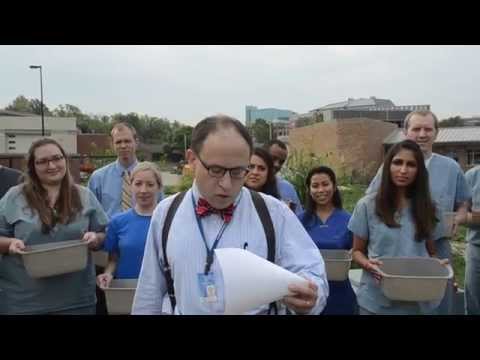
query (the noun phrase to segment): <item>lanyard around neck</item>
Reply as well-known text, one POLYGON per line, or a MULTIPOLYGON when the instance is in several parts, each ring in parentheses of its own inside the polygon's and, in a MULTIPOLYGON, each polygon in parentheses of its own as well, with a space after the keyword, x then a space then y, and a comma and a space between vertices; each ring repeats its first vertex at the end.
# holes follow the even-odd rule
MULTIPOLYGON (((209 248, 206 240, 202 223, 200 217, 195 213, 197 223, 201 236, 206 248, 207 254, 206 262, 204 271, 205 275, 209 273, 214 259, 214 251, 218 245, 219 242, 225 230, 228 225, 228 223, 224 221, 221 227, 211 248, 209 248)), ((195 212, 196 205, 192 191, 192 203, 195 212)))

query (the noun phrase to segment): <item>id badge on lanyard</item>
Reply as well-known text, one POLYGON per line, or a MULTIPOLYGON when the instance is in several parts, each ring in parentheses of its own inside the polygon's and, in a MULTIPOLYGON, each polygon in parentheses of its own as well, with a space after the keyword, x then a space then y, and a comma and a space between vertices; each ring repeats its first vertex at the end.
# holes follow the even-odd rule
POLYGON ((210 272, 208 274, 202 273, 197 273, 197 278, 199 287, 201 302, 210 304, 218 301, 216 282, 214 273, 210 272))
MULTIPOLYGON (((214 273, 210 271, 213 263, 214 251, 218 244, 228 224, 229 223, 224 222, 211 248, 209 248, 206 241, 202 224, 200 219, 196 216, 197 223, 201 234, 202 239, 205 245, 207 254, 205 268, 204 272, 200 273, 197 273, 197 280, 201 302, 210 304, 218 302, 217 287, 217 278, 214 273)), ((192 193, 192 200, 194 207, 195 205, 192 193)))

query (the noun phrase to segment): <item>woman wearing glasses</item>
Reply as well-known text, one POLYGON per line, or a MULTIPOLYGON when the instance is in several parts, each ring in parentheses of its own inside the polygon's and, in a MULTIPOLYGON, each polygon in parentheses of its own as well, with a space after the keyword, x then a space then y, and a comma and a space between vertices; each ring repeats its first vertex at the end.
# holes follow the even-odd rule
POLYGON ((262 148, 255 148, 250 160, 249 172, 246 178, 245 186, 248 188, 274 197, 280 199, 277 187, 277 183, 275 178, 272 158, 268 152, 262 148))
POLYGON ((70 173, 65 151, 55 140, 45 138, 32 143, 28 153, 25 182, 10 189, 0 202, 0 252, 3 256, 0 267, 0 312, 7 314, 95 314, 95 273, 91 256, 89 256, 86 268, 77 272, 37 279, 31 278, 26 271, 21 256, 27 246, 71 240, 83 239, 91 250, 97 250, 102 244, 105 236, 103 232, 108 221, 106 215, 94 195, 87 188, 75 184, 70 173))

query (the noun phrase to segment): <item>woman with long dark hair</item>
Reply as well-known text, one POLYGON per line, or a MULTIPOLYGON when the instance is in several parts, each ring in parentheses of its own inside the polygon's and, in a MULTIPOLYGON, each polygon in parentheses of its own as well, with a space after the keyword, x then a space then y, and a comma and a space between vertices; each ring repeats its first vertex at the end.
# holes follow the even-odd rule
POLYGON ((278 192, 273 166, 273 161, 268 151, 262 148, 255 148, 250 160, 249 172, 246 179, 245 186, 251 189, 274 197, 280 200, 280 196, 278 192))
POLYGON ((11 188, 0 201, 0 252, 3 256, 0 266, 0 296, 1 312, 8 314, 95 314, 95 274, 92 259, 89 254, 86 268, 80 271, 35 280, 29 276, 20 257, 28 245, 34 245, 72 240, 83 239, 91 250, 97 250, 102 244, 105 236, 104 230, 108 220, 101 206, 91 191, 84 187, 74 183, 70 173, 67 155, 59 143, 52 139, 44 138, 33 143, 29 149, 24 183, 11 188))
MULTIPOLYGON (((306 179, 306 188, 305 211, 299 214, 299 218, 303 225, 319 249, 339 249, 350 250, 352 247, 352 235, 347 226, 350 217, 349 213, 343 210, 341 196, 337 184, 335 173, 331 168, 324 166, 320 166, 310 170, 306 179)), ((329 281, 329 285, 330 291, 326 306, 322 314, 329 315, 352 315, 357 314, 357 307, 355 294, 348 279, 344 281, 329 281)))
POLYGON ((412 140, 405 140, 391 147, 385 158, 379 191, 365 196, 357 203, 348 227, 353 232, 353 260, 364 269, 357 296, 361 314, 430 314, 439 303, 435 302, 416 302, 392 301, 384 296, 378 284, 381 277, 378 267, 381 263, 378 257, 436 257, 435 242, 446 236, 442 215, 435 205, 431 198, 428 182, 428 175, 420 147, 412 140))

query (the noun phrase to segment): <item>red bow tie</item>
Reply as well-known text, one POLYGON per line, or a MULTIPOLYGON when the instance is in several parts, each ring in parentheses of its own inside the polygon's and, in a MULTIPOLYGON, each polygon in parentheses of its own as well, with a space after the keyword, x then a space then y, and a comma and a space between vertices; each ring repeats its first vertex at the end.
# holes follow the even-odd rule
POLYGON ((195 210, 197 215, 201 217, 207 216, 213 213, 219 214, 226 223, 230 222, 233 216, 233 212, 235 207, 233 204, 224 209, 216 209, 211 206, 205 199, 201 198, 200 198, 197 205, 195 210))

